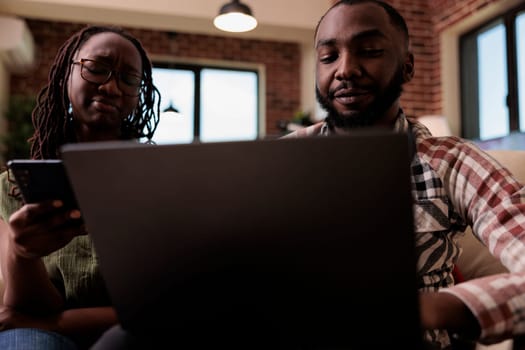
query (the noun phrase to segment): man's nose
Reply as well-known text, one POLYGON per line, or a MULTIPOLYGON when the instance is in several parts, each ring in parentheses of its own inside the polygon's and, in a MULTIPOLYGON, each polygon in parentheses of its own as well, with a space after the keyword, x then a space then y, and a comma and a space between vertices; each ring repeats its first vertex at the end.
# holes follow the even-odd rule
POLYGON ((359 59, 354 55, 350 53, 345 53, 340 55, 337 68, 336 77, 339 80, 347 80, 356 77, 360 77, 362 74, 362 69, 359 62, 359 59))

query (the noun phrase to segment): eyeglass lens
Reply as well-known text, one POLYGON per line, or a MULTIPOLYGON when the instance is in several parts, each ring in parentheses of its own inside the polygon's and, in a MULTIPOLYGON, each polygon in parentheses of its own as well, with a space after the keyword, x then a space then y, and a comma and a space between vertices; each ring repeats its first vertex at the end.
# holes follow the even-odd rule
POLYGON ((81 76, 87 81, 97 84, 105 84, 111 77, 111 75, 116 73, 118 77, 118 85, 121 91, 126 95, 135 96, 139 95, 142 87, 142 78, 135 74, 127 72, 120 72, 112 70, 109 66, 103 63, 92 60, 83 59, 79 62, 81 65, 81 76))

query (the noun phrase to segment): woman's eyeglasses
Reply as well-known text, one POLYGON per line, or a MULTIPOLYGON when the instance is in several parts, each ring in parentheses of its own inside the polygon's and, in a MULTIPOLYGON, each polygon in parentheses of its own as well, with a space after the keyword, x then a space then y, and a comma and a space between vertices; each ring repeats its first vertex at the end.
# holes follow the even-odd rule
POLYGON ((117 78, 117 85, 124 95, 131 96, 139 96, 143 85, 143 81, 142 77, 136 74, 128 72, 117 71, 107 64, 90 59, 81 58, 77 61, 73 61, 72 63, 81 65, 81 77, 88 82, 96 84, 104 84, 110 80, 114 74, 117 78))

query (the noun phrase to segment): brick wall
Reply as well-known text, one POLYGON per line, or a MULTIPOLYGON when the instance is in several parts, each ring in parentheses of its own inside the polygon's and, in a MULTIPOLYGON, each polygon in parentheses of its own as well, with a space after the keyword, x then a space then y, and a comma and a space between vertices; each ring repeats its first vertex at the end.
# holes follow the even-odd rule
MULTIPOLYGON (((284 119, 290 120, 299 109, 301 104, 300 69, 301 55, 300 44, 274 41, 248 40, 214 36, 180 33, 173 35, 173 33, 133 28, 126 28, 142 42, 147 52, 151 55, 156 55, 228 61, 236 61, 263 64, 266 70, 266 135, 278 135, 277 121, 284 119)), ((72 33, 82 28, 84 24, 78 24, 27 19, 27 23, 33 35, 37 48, 37 64, 34 70, 23 75, 13 75, 11 81, 11 94, 31 94, 36 95, 47 80, 50 65, 59 48, 72 33)))
POLYGON ((448 27, 458 22, 486 6, 493 3, 501 2, 503 0, 384 0, 396 8, 402 14, 406 21, 411 35, 411 43, 415 58, 415 75, 413 81, 406 85, 401 101, 402 106, 408 115, 419 116, 427 114, 442 114, 442 105, 440 47, 439 37, 442 31, 448 27))
POLYGON ((412 47, 415 57, 415 76, 413 81, 406 86, 402 99, 402 104, 407 114, 417 116, 428 114, 442 114, 442 93, 441 76, 440 45, 439 38, 443 30, 471 15, 489 4, 499 2, 503 0, 386 0, 398 9, 405 18, 410 31, 412 47))
MULTIPOLYGON (((432 0, 432 6, 430 9, 432 21, 434 28, 435 37, 438 38, 441 33, 447 28, 457 23, 488 5, 504 1, 502 0, 432 0)), ((441 114, 442 97, 440 84, 440 89, 434 94, 432 103, 437 114, 441 114)), ((440 69, 439 52, 437 49, 438 55, 436 61, 437 63, 433 70, 433 76, 436 81, 440 81, 440 69)), ((438 46, 439 42, 435 42, 438 46)))
MULTIPOLYGON (((264 64, 266 68, 266 101, 267 135, 278 134, 276 125, 278 120, 290 118, 301 107, 300 95, 300 71, 301 53, 299 44, 256 40, 247 40, 213 36, 179 33, 174 37, 167 32, 137 29, 130 29, 143 43, 147 51, 152 54, 236 61, 264 64)), ((442 114, 442 106, 440 54, 439 36, 441 31, 487 5, 503 0, 386 0, 399 10, 406 20, 411 34, 411 44, 415 57, 415 75, 413 81, 406 85, 402 100, 402 105, 408 115, 442 114)), ((45 82, 50 63, 57 51, 59 45, 65 41, 70 34, 80 28, 80 24, 28 20, 28 24, 37 44, 38 64, 37 70, 23 76, 14 76, 11 81, 11 94, 22 93, 35 94, 45 82)))

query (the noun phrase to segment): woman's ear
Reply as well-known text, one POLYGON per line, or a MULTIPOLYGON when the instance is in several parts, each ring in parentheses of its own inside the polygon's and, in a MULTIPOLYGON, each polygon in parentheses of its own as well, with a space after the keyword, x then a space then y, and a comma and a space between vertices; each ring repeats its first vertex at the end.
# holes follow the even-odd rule
POLYGON ((408 52, 405 57, 405 61, 403 64, 403 73, 404 83, 411 81, 414 75, 414 57, 412 53, 408 52))

